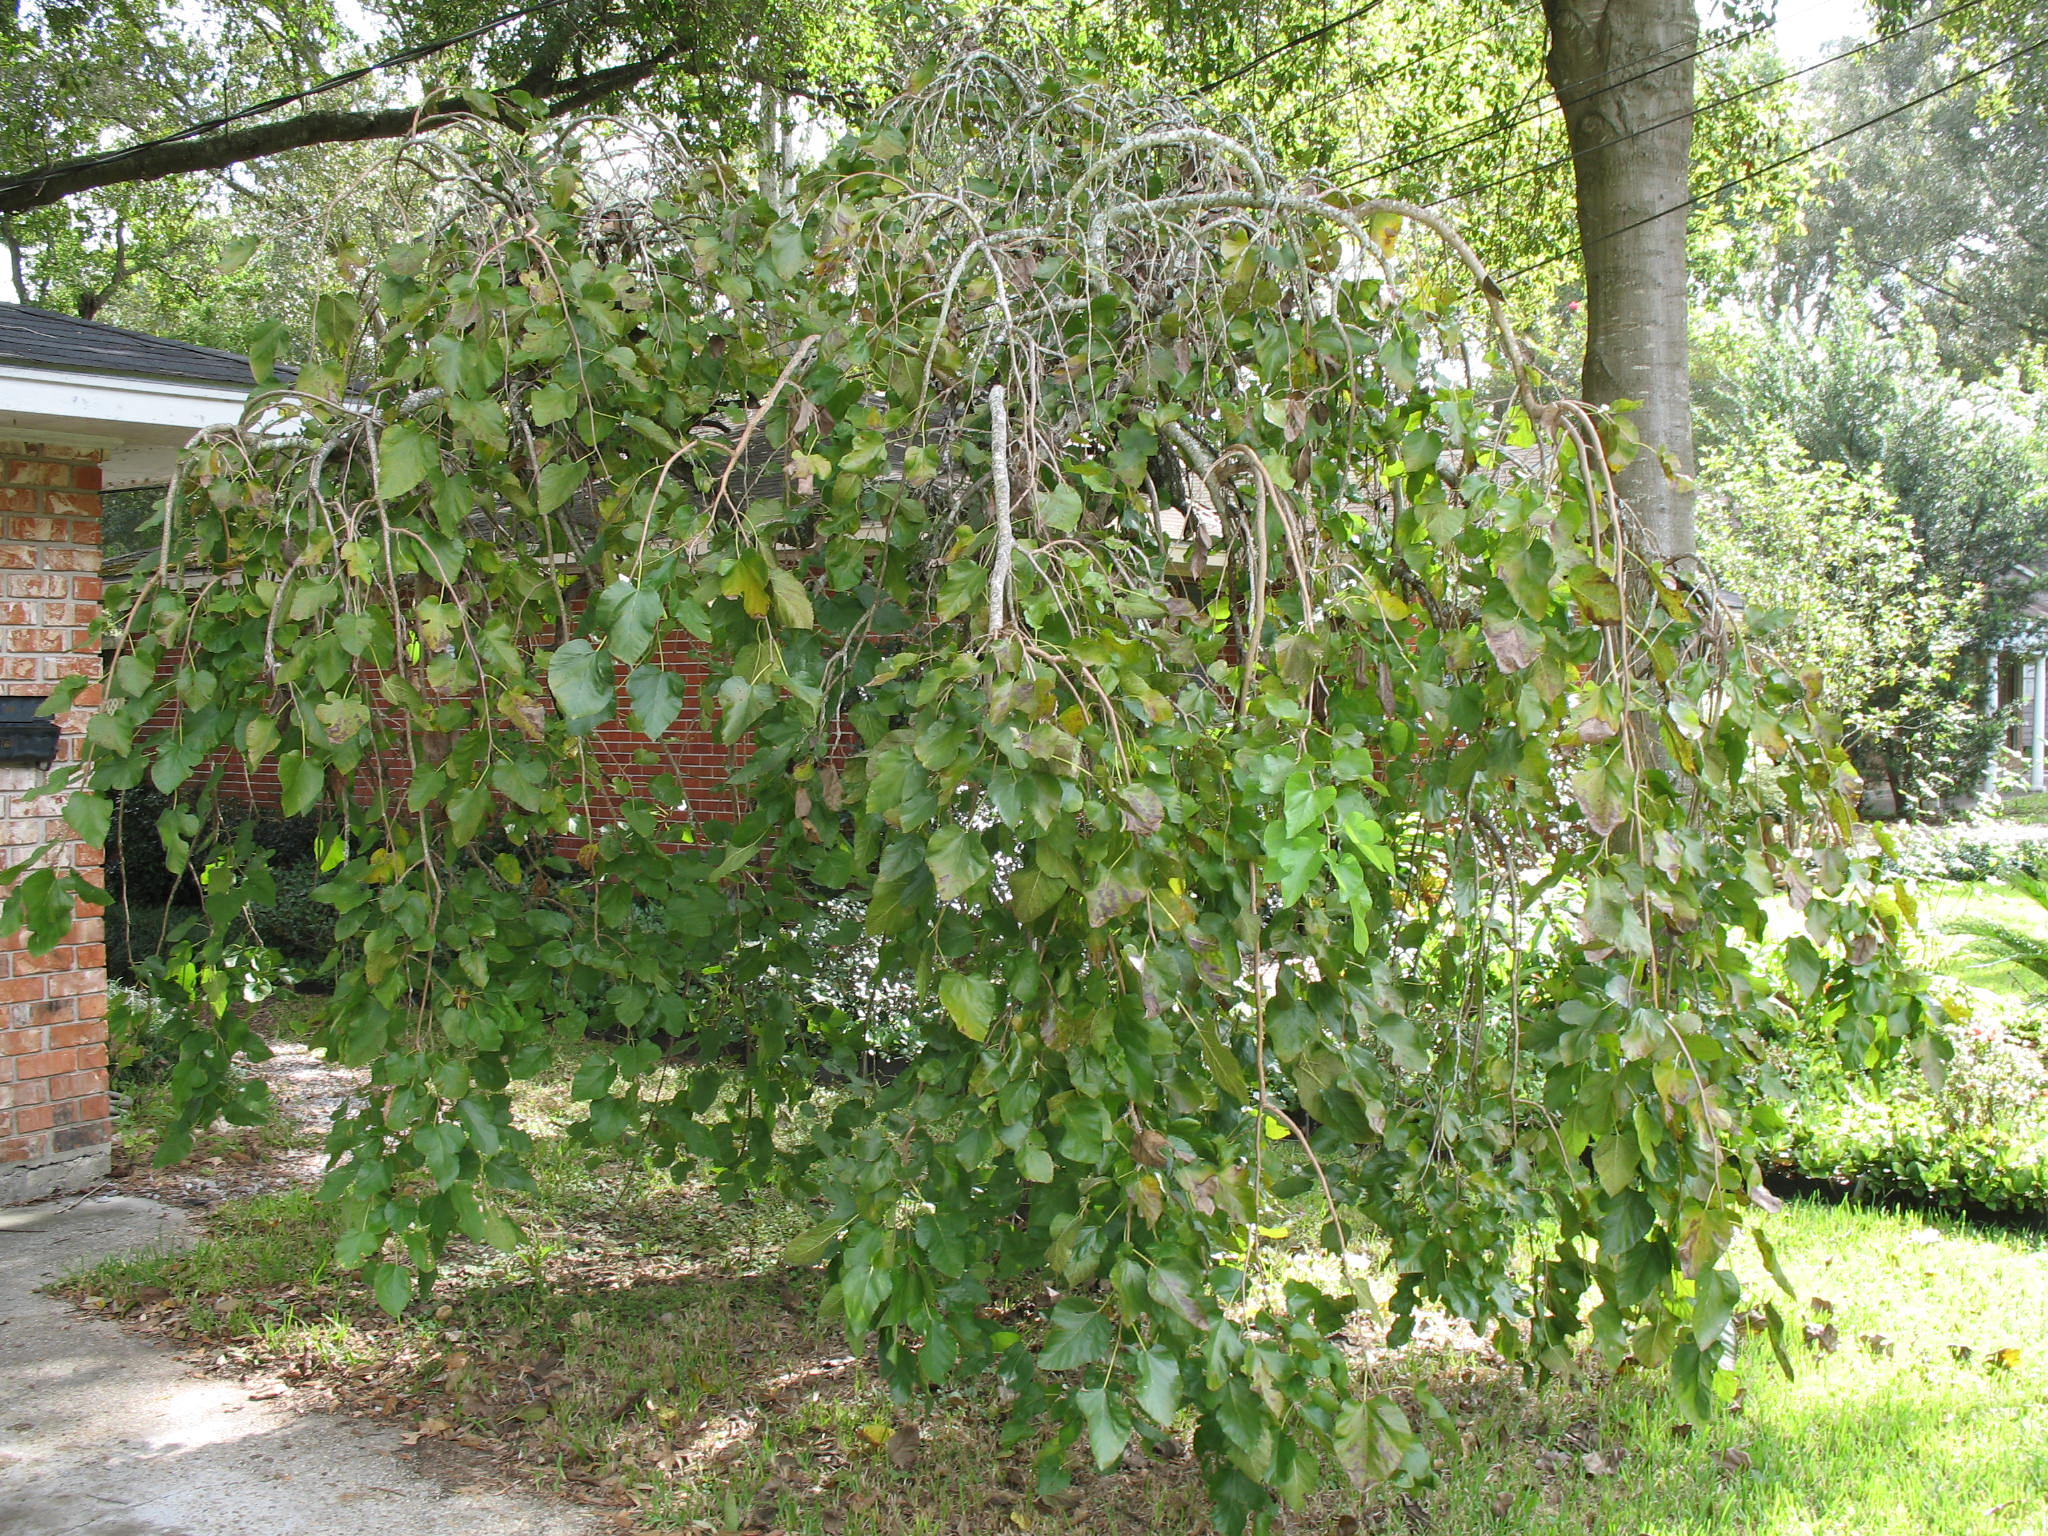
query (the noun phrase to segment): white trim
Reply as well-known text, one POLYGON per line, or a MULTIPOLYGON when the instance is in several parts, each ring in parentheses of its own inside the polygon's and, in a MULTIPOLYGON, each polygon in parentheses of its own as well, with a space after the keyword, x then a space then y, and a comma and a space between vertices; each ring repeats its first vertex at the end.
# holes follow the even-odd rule
POLYGON ((0 364, 0 433, 26 430, 28 425, 9 418, 38 416, 107 423, 112 428, 124 425, 195 430, 238 419, 254 381, 247 388, 0 364))

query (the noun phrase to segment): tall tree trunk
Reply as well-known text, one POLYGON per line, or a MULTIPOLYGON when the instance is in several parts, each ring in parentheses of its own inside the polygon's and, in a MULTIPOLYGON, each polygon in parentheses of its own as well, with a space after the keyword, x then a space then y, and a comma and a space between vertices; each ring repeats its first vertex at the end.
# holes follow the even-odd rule
POLYGON ((1547 69, 1562 108, 1575 167, 1578 223, 1587 284, 1588 333, 1581 388, 1592 403, 1641 402, 1630 418, 1646 447, 1619 476, 1620 488, 1663 557, 1679 560, 1695 549, 1690 477, 1694 463, 1689 377, 1687 232, 1695 54, 1699 29, 1693 0, 1543 0, 1550 36, 1547 69))

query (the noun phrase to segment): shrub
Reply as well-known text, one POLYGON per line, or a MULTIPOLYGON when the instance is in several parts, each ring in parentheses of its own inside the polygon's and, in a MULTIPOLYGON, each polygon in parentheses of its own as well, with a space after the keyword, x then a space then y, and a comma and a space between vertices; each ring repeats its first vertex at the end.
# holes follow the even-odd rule
POLYGON ((1932 1071, 1904 1060, 1870 1076, 1845 1069, 1827 1021, 1808 1012, 1772 1048, 1773 1064, 1793 1092, 1780 1150, 1781 1161, 1806 1178, 1849 1187, 1854 1194, 1877 1201, 1897 1200, 2022 1219, 2048 1219, 2048 1066, 2039 1049, 2038 1019, 2024 1004, 1998 994, 1949 983, 1943 999, 1948 1016, 1940 1048, 1929 1054, 1932 1071))
POLYGON ((179 1039, 187 1029, 176 1020, 172 1007, 145 989, 120 981, 110 981, 108 988, 107 1032, 110 1078, 118 1088, 131 1088, 152 1083, 166 1076, 176 1063, 179 1039))
POLYGON ((1954 1125, 1928 1104, 1839 1102, 1796 1118, 1786 1150, 1788 1159, 1806 1177, 1846 1185, 1858 1196, 1876 1201, 1899 1200, 2031 1220, 2048 1219, 2048 1123, 2035 1121, 2030 1135, 2011 1123, 1954 1125))

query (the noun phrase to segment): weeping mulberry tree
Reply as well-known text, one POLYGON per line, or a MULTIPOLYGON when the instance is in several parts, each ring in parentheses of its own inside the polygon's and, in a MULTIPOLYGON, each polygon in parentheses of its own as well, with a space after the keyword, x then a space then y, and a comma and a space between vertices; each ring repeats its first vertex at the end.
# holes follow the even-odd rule
MULTIPOLYGON (((420 1291, 452 1237, 513 1241, 494 1194, 526 1181, 510 1085, 572 1070, 587 1143, 814 1200, 820 1220, 787 1257, 828 1270, 827 1300, 899 1393, 993 1372, 1016 1439, 1039 1436, 1049 1483, 1078 1439, 1103 1467, 1186 1414, 1225 1528, 1261 1527, 1325 1478, 1425 1478, 1429 1459, 1396 1405, 1359 1387, 1341 1341, 1348 1316, 1443 1306, 1537 1369, 1563 1363, 1582 1329, 1607 1358, 1666 1365, 1691 1414, 1733 1391, 1734 1245, 1764 1196, 1753 1149, 1775 1120, 1757 1032, 1786 1007, 1747 949, 1780 896, 1804 915, 1787 969, 1860 1066, 1924 1038, 1922 1002, 1895 958, 1901 908, 1850 846, 1854 778, 1809 687, 1732 633, 1703 572, 1648 560, 1612 487, 1627 429, 1542 389, 1467 247, 1423 210, 1282 180, 1258 149, 1165 102, 981 52, 938 65, 792 187, 601 124, 500 127, 412 150, 439 178, 435 227, 320 303, 318 355, 190 453, 168 503, 160 566, 108 600, 118 655, 70 818, 103 836, 112 792, 149 780, 172 797, 164 844, 203 884, 214 937, 192 957, 200 978, 270 883, 261 849, 218 830, 223 763, 275 768, 288 812, 318 815, 336 990, 316 1043, 377 1085, 339 1114, 324 1194, 343 1219, 339 1253, 395 1312, 420 1291), (930 1026, 891 1075, 848 1075, 777 978, 829 943, 929 1001, 930 1026), (737 749, 744 815, 707 821, 663 754, 693 719, 737 749), (631 772, 598 760, 592 732, 623 719, 646 743, 631 772), (1390 1254, 1391 1294, 1374 1296, 1352 1257, 1390 1254), (680 635, 710 664, 701 687, 668 663, 680 635)), ((225 1006, 194 1009, 175 1082, 186 1128, 234 1107, 244 1028, 225 1006)), ((50 923, 78 889, 54 873, 21 882, 9 916, 50 923)))

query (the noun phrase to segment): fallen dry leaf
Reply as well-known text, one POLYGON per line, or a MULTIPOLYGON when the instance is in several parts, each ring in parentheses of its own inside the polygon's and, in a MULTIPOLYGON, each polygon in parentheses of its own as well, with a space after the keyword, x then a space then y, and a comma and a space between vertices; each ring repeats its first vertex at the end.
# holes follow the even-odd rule
POLYGON ((2009 1370, 2017 1368, 2022 1358, 2022 1352, 2019 1348, 2007 1346, 1996 1350, 1988 1358, 1988 1363, 1996 1369, 2009 1370))
POLYGON ((1804 1339, 1809 1348, 1820 1354, 1833 1354, 1839 1349, 1839 1334, 1833 1322, 1806 1324, 1803 1330, 1804 1339))
POLYGON ((1819 1316, 1826 1317, 1832 1316, 1836 1309, 1835 1304, 1829 1299, 1816 1295, 1809 1299, 1809 1308, 1819 1316))
POLYGON ((1753 1465, 1753 1459, 1745 1448, 1737 1446, 1728 1448, 1717 1454, 1715 1461, 1723 1470, 1732 1474, 1750 1471, 1753 1465))
POLYGON ((906 1425, 898 1428, 889 1435, 886 1442, 886 1455, 892 1466, 901 1471, 908 1471, 915 1465, 920 1441, 920 1432, 915 1425, 906 1425))
POLYGON ((1880 1333, 1867 1333, 1859 1336, 1859 1341, 1873 1357, 1894 1358, 1894 1342, 1880 1333))
POLYGON ((1588 1453, 1579 1458, 1581 1466, 1588 1476, 1600 1477, 1613 1475, 1618 1469, 1626 1453, 1621 1447, 1608 1450, 1588 1453))

